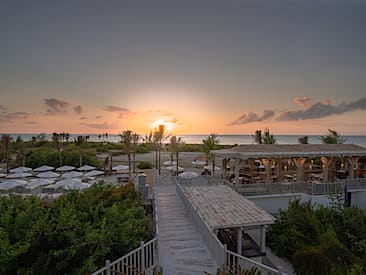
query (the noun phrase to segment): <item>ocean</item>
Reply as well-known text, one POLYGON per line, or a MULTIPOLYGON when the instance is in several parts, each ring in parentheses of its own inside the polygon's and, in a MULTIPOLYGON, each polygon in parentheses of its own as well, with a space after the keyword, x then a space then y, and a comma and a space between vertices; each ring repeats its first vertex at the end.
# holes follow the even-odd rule
MULTIPOLYGON (((255 144, 253 135, 218 135, 219 140, 220 144, 231 145, 251 144, 255 144)), ((346 139, 345 143, 358 145, 366 148, 366 136, 360 135, 342 135, 342 137, 346 139)), ((278 144, 299 144, 298 139, 304 135, 275 135, 278 144)), ((176 135, 179 137, 187 144, 201 144, 203 139, 209 135, 176 135)), ((14 141, 19 135, 23 140, 27 141, 31 140, 33 136, 37 136, 37 134, 10 134, 14 141)), ((321 144, 320 135, 309 135, 308 142, 311 144, 321 144)), ((93 141, 96 142, 106 140, 105 136, 100 138, 98 134, 89 134, 89 141, 93 141)), ((113 134, 109 134, 107 141, 116 143, 120 141, 119 135, 113 134)), ((82 134, 70 134, 70 138, 71 142, 76 137, 82 134)), ((51 140, 52 138, 52 134, 46 134, 46 139, 51 140)))

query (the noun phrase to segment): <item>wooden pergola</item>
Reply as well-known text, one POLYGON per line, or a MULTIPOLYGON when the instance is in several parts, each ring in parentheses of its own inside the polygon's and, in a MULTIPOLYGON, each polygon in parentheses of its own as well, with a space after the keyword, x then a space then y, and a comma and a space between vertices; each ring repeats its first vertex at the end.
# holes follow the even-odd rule
POLYGON ((360 159, 366 158, 366 148, 351 144, 299 144, 289 145, 267 144, 259 144, 255 145, 241 145, 229 149, 217 150, 212 151, 215 157, 222 160, 223 176, 225 180, 232 180, 236 183, 248 181, 248 183, 259 178, 265 182, 269 182, 277 180, 282 181, 286 179, 302 182, 307 180, 311 177, 315 177, 324 182, 334 181, 339 176, 346 178, 353 178, 358 177, 365 171, 360 169, 360 159), (242 179, 244 169, 248 170, 248 179, 242 179))

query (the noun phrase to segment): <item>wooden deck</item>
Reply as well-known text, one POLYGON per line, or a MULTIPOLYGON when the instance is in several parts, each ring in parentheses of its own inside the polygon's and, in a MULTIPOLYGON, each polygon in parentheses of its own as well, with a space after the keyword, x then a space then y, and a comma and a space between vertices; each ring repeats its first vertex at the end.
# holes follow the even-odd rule
POLYGON ((164 274, 206 274, 205 272, 212 274, 216 274, 217 267, 201 237, 190 217, 187 210, 177 193, 175 185, 171 184, 156 185, 156 194, 157 212, 159 233, 158 240, 158 249, 159 265, 163 267, 164 274))

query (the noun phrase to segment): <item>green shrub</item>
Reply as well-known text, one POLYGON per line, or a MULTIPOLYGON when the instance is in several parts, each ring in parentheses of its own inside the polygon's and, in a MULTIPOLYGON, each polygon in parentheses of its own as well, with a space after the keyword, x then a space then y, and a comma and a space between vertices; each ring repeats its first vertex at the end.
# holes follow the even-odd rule
POLYGON ((148 161, 142 161, 138 163, 137 168, 142 169, 152 169, 154 166, 154 164, 148 161))

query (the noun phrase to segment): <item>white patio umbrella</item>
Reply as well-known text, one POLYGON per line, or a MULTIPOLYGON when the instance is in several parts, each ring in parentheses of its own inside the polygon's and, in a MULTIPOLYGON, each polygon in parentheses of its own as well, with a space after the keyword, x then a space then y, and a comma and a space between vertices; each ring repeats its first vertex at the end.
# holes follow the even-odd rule
MULTIPOLYGON (((169 166, 165 168, 168 170, 171 171, 177 171, 177 167, 175 166, 169 166)), ((184 169, 184 168, 178 166, 178 172, 181 171, 185 170, 184 169)))
POLYGON ((32 176, 32 174, 30 173, 20 172, 16 172, 18 173, 13 173, 6 176, 6 178, 11 179, 23 178, 32 176))
POLYGON ((42 186, 49 185, 54 183, 54 180, 46 179, 42 178, 44 179, 38 179, 32 180, 28 183, 25 185, 30 186, 42 186))
POLYGON ((66 165, 59 167, 55 170, 57 171, 62 172, 70 171, 75 169, 75 167, 66 165))
POLYGON ((61 177, 66 178, 75 178, 79 177, 83 175, 83 173, 75 171, 69 171, 71 172, 67 172, 61 175, 61 177))
POLYGON ((104 174, 104 172, 102 171, 97 170, 93 170, 84 174, 84 177, 93 177, 98 176, 104 174))
MULTIPOLYGON (((204 166, 204 169, 211 171, 213 170, 213 166, 211 165, 206 165, 208 166, 204 166)), ((217 171, 221 170, 221 168, 216 166, 214 167, 215 171, 217 171)))
POLYGON ((182 173, 179 176, 179 178, 184 179, 190 179, 198 177, 198 174, 194 172, 187 171, 182 173))
POLYGON ((7 180, 1 183, 0 184, 0 190, 9 190, 15 187, 20 186, 25 186, 27 183, 28 182, 24 180, 14 179, 10 179, 12 180, 7 180))
POLYGON ((26 167, 16 167, 18 168, 11 169, 10 172, 15 173, 23 173, 27 172, 32 171, 32 168, 26 167))
POLYGON ((75 182, 64 186, 63 189, 68 190, 80 190, 85 189, 90 187, 90 185, 86 183, 82 182, 75 182))
POLYGON ((55 167, 44 165, 42 166, 41 166, 37 168, 36 168, 32 171, 37 172, 43 172, 50 171, 55 169, 55 167))
POLYGON ((165 161, 163 164, 168 166, 172 166, 177 164, 177 162, 170 160, 169 161, 165 161))
POLYGON ((194 165, 201 166, 206 164, 206 162, 200 160, 196 160, 191 163, 194 165))
POLYGON ((96 167, 91 166, 87 165, 85 165, 76 169, 79 171, 87 171, 94 170, 96 167))
POLYGON ((66 179, 59 181, 54 184, 56 186, 64 186, 75 183, 80 182, 82 181, 80 179, 70 178, 66 178, 66 179))
POLYGON ((111 169, 117 171, 123 170, 125 170, 129 169, 129 166, 123 165, 119 165, 115 166, 111 169))
POLYGON ((7 175, 8 174, 0 173, 0 178, 6 177, 7 175))
POLYGON ((59 177, 60 174, 50 171, 46 171, 48 172, 39 173, 37 176, 37 177, 42 178, 54 178, 59 177))

